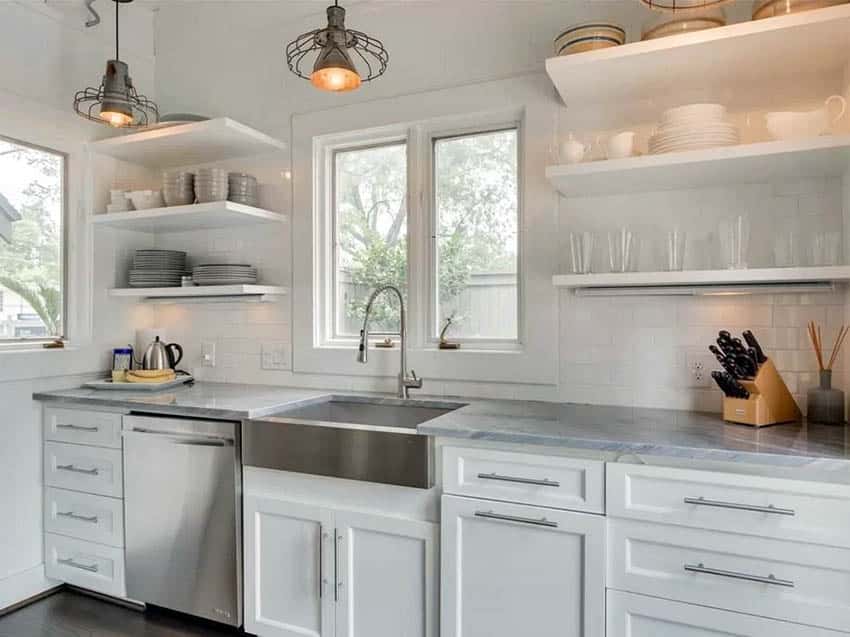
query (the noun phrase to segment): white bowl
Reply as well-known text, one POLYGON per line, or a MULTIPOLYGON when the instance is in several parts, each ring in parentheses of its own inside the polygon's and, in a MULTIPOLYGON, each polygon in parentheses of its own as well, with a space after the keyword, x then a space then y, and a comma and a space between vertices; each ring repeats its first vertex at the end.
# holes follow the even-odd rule
POLYGON ((161 191, 134 191, 129 193, 129 197, 132 202, 135 209, 140 210, 155 208, 164 206, 164 203, 161 191))

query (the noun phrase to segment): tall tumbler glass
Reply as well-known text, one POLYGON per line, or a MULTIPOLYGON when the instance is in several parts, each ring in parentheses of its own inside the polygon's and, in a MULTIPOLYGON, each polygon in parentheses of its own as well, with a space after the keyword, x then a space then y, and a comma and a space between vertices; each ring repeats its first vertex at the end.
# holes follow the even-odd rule
POLYGON ((727 269, 746 269, 748 265, 748 258, 750 231, 750 223, 748 218, 741 215, 720 222, 719 235, 721 250, 721 262, 727 269))
POLYGON ((637 241, 635 233, 624 227, 614 232, 609 232, 608 237, 609 259, 610 271, 620 273, 629 272, 634 270, 637 262, 637 241))
POLYGON ((683 270, 687 233, 679 229, 675 229, 667 233, 667 271, 679 271, 683 270))
POLYGON ((594 235, 590 232, 571 232, 569 235, 571 263, 571 271, 575 274, 587 274, 591 272, 593 252, 594 248, 594 235))

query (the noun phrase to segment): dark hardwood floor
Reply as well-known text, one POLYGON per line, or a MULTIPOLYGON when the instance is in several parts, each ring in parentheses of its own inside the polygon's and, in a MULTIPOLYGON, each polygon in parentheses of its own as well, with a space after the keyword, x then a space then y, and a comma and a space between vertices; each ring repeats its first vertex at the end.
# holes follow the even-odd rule
POLYGON ((0 616, 0 637, 221 637, 239 635, 237 631, 156 609, 150 609, 143 613, 69 590, 64 590, 6 615, 0 616))

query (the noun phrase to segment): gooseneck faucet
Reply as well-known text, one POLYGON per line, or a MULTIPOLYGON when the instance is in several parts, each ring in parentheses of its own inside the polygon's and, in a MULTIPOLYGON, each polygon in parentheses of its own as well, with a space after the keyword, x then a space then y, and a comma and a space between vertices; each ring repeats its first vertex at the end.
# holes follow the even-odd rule
POLYGON ((400 372, 398 378, 398 397, 405 399, 409 399, 409 389, 420 389, 423 383, 422 379, 416 376, 415 371, 411 370, 408 377, 407 370, 406 325, 406 316, 404 302, 402 294, 398 288, 392 285, 385 285, 378 288, 372 293, 367 302, 363 326, 360 333, 360 340, 357 361, 365 365, 368 360, 369 322, 374 301, 381 294, 388 291, 396 294, 399 300, 400 308, 400 346, 401 350, 400 365, 400 372))

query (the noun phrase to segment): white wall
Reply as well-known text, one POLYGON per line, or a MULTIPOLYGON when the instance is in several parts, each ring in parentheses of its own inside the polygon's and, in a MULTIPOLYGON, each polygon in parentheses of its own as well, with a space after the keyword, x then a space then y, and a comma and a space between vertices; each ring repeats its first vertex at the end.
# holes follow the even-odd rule
MULTIPOLYGON (((134 324, 145 325, 150 308, 124 308, 107 300, 105 289, 112 284, 115 260, 128 240, 125 233, 97 238, 99 248, 93 256, 85 216, 85 142, 107 133, 103 127, 82 120, 70 111, 74 91, 91 84, 98 84, 111 49, 111 34, 102 26, 88 32, 83 26, 85 15, 81 3, 62 5, 33 2, 0 2, 0 56, 5 62, 0 68, 0 134, 68 153, 68 197, 71 348, 65 350, 0 352, 0 452, 0 604, 0 610, 49 586, 43 575, 42 528, 42 439, 40 407, 29 398, 36 391, 79 385, 84 375, 108 368, 108 349, 132 339, 134 324)), ((153 89, 153 65, 152 16, 148 11, 128 12, 126 52, 135 81, 153 89)))
MULTIPOLYGON (((525 1, 493 3, 473 0, 460 2, 362 2, 349 5, 348 24, 383 38, 391 54, 388 74, 352 94, 342 96, 320 93, 287 71, 283 54, 285 43, 300 32, 323 24, 323 6, 309 16, 311 3, 219 2, 178 3, 160 8, 157 19, 157 92, 166 110, 191 111, 209 115, 226 114, 288 140, 292 114, 323 112, 336 123, 351 103, 371 102, 381 109, 385 98, 415 94, 433 100, 432 91, 541 72, 554 36, 567 26, 587 18, 613 18, 625 26, 631 39, 639 38, 640 24, 650 16, 637 2, 588 0, 571 2, 525 1)), ((713 366, 707 347, 719 329, 753 329, 775 356, 793 391, 802 399, 814 376, 804 326, 809 317, 823 322, 829 334, 843 321, 843 295, 758 296, 732 299, 580 299, 552 289, 559 306, 559 328, 547 334, 560 359, 558 384, 528 385, 521 377, 511 384, 448 381, 451 371, 434 374, 425 382, 428 392, 717 410, 720 396, 712 387, 693 388, 686 365, 698 358, 713 366)), ((753 261, 766 264, 772 258, 773 230, 803 211, 806 227, 842 227, 842 201, 840 180, 801 182, 567 201, 559 197, 556 211, 560 230, 552 246, 558 254, 550 274, 567 271, 566 233, 590 225, 600 232, 637 221, 645 243, 644 266, 654 266, 659 256, 658 239, 673 222, 690 230, 689 267, 707 267, 718 218, 738 212, 754 215, 753 261)), ((361 389, 393 389, 393 379, 341 376, 333 365, 322 375, 260 370, 262 347, 278 341, 290 346, 291 303, 259 307, 161 306, 156 319, 188 346, 190 364, 199 362, 201 339, 218 343, 218 367, 197 370, 205 378, 361 389)), ((202 255, 254 259, 276 276, 274 283, 291 283, 288 250, 310 239, 287 231, 252 243, 253 231, 207 235, 184 242, 202 255)), ((591 114, 562 108, 550 125, 553 143, 571 130, 593 139, 617 124, 591 114)), ((736 113, 747 137, 763 134, 758 114, 736 113)), ((744 2, 725 5, 732 21, 744 18, 751 4, 744 2)), ((299 168, 282 162, 262 167, 278 187, 275 169, 299 168)), ((289 199, 282 209, 299 221, 312 210, 294 209, 289 199)), ((620 122, 637 127, 644 142, 653 122, 620 122)), ((777 109, 768 96, 756 96, 753 107, 777 109)), ((560 102, 551 89, 542 89, 555 108, 560 102)))

